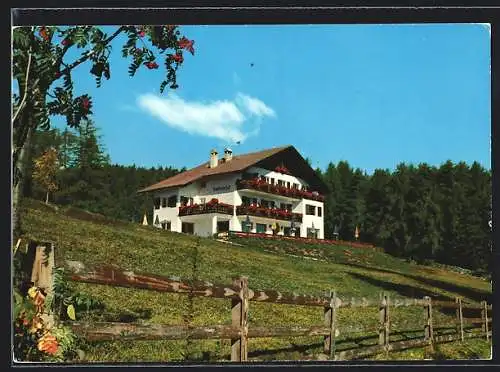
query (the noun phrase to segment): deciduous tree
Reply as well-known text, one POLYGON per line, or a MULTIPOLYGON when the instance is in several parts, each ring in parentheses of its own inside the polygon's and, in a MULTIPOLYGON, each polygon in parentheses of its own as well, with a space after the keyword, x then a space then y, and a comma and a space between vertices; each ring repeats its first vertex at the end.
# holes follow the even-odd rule
POLYGON ((13 95, 13 115, 12 119, 13 131, 13 218, 14 234, 18 233, 18 208, 26 166, 25 158, 29 156, 30 142, 33 132, 38 128, 49 128, 51 114, 64 116, 69 127, 78 127, 82 119, 86 119, 92 112, 92 99, 88 94, 76 95, 74 89, 73 71, 80 66, 87 65, 91 74, 99 87, 103 77, 108 80, 111 76, 110 56, 112 51, 112 43, 120 34, 126 37, 121 49, 122 58, 130 58, 129 75, 134 76, 138 69, 143 68, 153 70, 159 68, 160 62, 165 68, 165 78, 160 83, 160 93, 168 86, 173 89, 177 88, 176 72, 184 60, 183 52, 187 51, 194 55, 193 41, 183 37, 177 27, 172 25, 144 26, 124 25, 117 28, 109 35, 104 32, 102 27, 92 26, 53 27, 47 26, 17 27, 13 29, 12 62, 13 77, 20 91, 13 95), (75 54, 79 56, 72 59, 75 54))

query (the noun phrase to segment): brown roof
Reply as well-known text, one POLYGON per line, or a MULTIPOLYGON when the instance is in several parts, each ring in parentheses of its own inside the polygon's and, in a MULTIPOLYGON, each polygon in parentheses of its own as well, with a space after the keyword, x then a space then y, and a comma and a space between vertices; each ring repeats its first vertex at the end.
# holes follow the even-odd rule
POLYGON ((208 176, 230 173, 241 171, 255 164, 292 146, 288 145, 280 147, 273 148, 257 152, 233 156, 232 160, 228 162, 223 162, 220 158, 217 167, 213 168, 208 167, 209 163, 208 161, 196 167, 176 175, 152 185, 138 191, 139 193, 166 188, 182 186, 208 176))

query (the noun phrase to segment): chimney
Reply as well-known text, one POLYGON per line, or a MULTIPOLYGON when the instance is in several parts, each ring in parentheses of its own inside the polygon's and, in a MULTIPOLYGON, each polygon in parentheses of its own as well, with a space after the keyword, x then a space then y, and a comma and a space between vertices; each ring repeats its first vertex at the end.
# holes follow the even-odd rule
POLYGON ((232 160, 232 150, 229 148, 225 148, 224 151, 224 158, 225 162, 230 162, 228 161, 232 160))
POLYGON ((214 168, 217 167, 218 163, 218 154, 216 149, 212 149, 210 153, 210 161, 209 166, 210 168, 214 168))

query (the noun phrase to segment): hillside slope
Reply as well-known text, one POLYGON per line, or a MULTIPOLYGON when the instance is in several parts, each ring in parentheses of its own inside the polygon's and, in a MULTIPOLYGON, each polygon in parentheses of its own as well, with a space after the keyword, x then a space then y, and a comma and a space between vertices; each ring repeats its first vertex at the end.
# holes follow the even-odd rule
MULTIPOLYGON (((24 207, 23 223, 27 238, 54 241, 57 263, 62 259, 78 260, 90 264, 114 264, 130 270, 189 278, 193 277, 218 283, 230 283, 232 277, 242 275, 249 276, 249 284, 252 289, 274 289, 283 291, 322 295, 334 288, 340 297, 360 297, 378 298, 380 292, 385 291, 393 298, 430 296, 452 299, 459 296, 469 303, 484 299, 491 294, 490 283, 471 276, 429 267, 412 265, 380 252, 357 248, 278 242, 239 238, 236 245, 160 230, 152 227, 116 221, 75 209, 55 209, 29 199, 24 207), (318 260, 304 259, 304 254, 314 256, 318 260)), ((127 314, 135 320, 148 323, 209 325, 230 323, 230 302, 224 300, 196 298, 191 301, 185 296, 83 284, 73 284, 75 290, 88 294, 105 303, 105 310, 78 314, 79 319, 121 320, 127 314)), ((108 342, 88 345, 87 359, 91 361, 153 361, 207 359, 212 360, 225 359, 230 352, 229 341, 184 341, 108 342)), ((322 340, 319 336, 275 339, 251 339, 249 358, 259 360, 302 359, 321 350, 322 340)), ((317 325, 323 322, 321 309, 307 307, 251 303, 249 325, 317 325)), ((376 325, 378 310, 370 309, 349 310, 339 310, 338 319, 340 324, 376 325)), ((414 321, 417 330, 422 324, 422 310, 418 308, 396 310, 392 316, 392 341, 408 335, 398 333, 403 322, 414 321)), ((451 349, 451 356, 467 358, 488 356, 489 346, 480 339, 451 349)), ((435 311, 435 323, 453 326, 454 314, 446 314, 435 311)), ((423 358, 427 350, 394 353, 391 358, 423 358)), ((355 345, 351 339, 341 335, 338 342, 338 349, 355 345)), ((378 340, 374 338, 355 342, 370 345, 378 340)))

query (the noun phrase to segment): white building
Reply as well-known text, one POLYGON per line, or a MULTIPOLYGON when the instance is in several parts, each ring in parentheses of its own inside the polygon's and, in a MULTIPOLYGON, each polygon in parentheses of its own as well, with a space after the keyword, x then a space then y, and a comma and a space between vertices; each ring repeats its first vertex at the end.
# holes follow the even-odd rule
POLYGON ((217 233, 232 231, 306 237, 324 239, 324 195, 327 191, 327 187, 293 146, 285 146, 257 152, 233 156, 232 151, 226 148, 223 155, 219 160, 217 150, 211 150, 209 161, 198 166, 143 189, 138 192, 151 192, 154 196, 154 206, 153 225, 164 229, 203 236, 212 236, 217 233))

